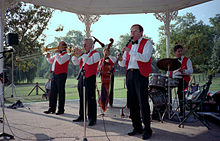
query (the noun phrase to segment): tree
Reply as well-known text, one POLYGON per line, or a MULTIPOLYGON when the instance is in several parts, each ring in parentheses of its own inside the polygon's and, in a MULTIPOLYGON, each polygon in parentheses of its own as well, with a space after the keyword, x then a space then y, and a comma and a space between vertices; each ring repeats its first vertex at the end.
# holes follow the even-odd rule
MULTIPOLYGON (((55 41, 46 46, 49 48, 53 47, 52 48, 56 47, 59 42, 61 41, 65 41, 70 49, 70 47, 75 47, 83 49, 83 40, 85 39, 85 35, 80 31, 70 30, 72 31, 67 32, 66 36, 62 37, 55 37, 55 41)), ((44 58, 41 65, 38 68, 38 76, 46 78, 49 78, 50 76, 50 69, 51 65, 48 65, 48 63, 44 56, 44 58)), ((74 75, 75 77, 78 74, 79 66, 74 66, 70 60, 70 63, 68 69, 68 76, 74 75)))
POLYGON ((220 54, 219 56, 220 52, 220 14, 217 14, 214 18, 210 18, 210 23, 211 23, 213 27, 212 28, 214 35, 214 47, 213 47, 211 59, 209 60, 208 69, 209 67, 209 72, 213 74, 220 71, 220 54))
MULTIPOLYGON (((14 46, 15 51, 14 56, 19 57, 29 55, 37 53, 41 53, 41 47, 42 47, 44 43, 44 39, 43 38, 41 39, 42 32, 46 29, 48 23, 52 15, 53 11, 52 9, 43 7, 44 6, 36 6, 31 4, 27 4, 20 2, 15 7, 11 9, 6 12, 6 23, 5 30, 4 28, 5 33, 13 32, 18 34, 19 36, 19 46, 14 46)), ((14 61, 15 70, 14 75, 15 73, 14 78, 15 82, 27 80, 27 82, 32 82, 35 77, 35 73, 37 70, 36 66, 37 68, 38 59, 30 59, 32 60, 20 61, 14 61)), ((11 59, 10 55, 6 55, 6 64, 9 69, 11 66, 11 59)))
MULTIPOLYGON (((203 67, 208 64, 208 60, 210 60, 213 47, 214 44, 213 39, 213 32, 210 27, 211 26, 205 25, 204 25, 202 21, 197 22, 195 18, 196 17, 191 14, 193 13, 187 13, 186 15, 182 16, 178 16, 174 24, 171 25, 170 47, 171 52, 170 57, 175 57, 174 53, 173 52, 173 48, 176 44, 180 44, 184 46, 184 53, 187 57, 191 58, 193 64, 194 70, 194 72, 206 71, 207 70, 203 67)), ((160 31, 160 36, 159 45, 157 45, 157 51, 159 50, 161 54, 161 58, 164 58, 166 54, 165 53, 166 51, 164 31, 164 27, 160 27, 161 33, 160 31)))

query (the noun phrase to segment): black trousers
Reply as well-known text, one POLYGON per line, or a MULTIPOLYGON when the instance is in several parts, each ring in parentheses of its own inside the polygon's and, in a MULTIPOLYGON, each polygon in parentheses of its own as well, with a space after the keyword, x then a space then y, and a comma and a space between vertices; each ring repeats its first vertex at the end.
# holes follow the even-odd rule
POLYGON ((127 73, 126 78, 126 82, 128 93, 128 106, 130 109, 130 116, 132 120, 132 123, 134 130, 138 130, 143 129, 142 126, 142 122, 144 123, 144 131, 147 132, 152 132, 150 125, 150 108, 148 100, 148 78, 145 77, 141 75, 139 70, 128 70, 127 73))
MULTIPOLYGON (((177 93, 178 95, 179 103, 180 105, 179 104, 180 108, 180 115, 183 115, 183 93, 184 89, 188 87, 188 83, 182 78, 177 80, 179 80, 179 81, 177 93)), ((184 95, 185 97, 185 94, 184 95)))
POLYGON ((111 78, 111 82, 110 86, 111 84, 110 88, 111 87, 109 95, 109 104, 112 105, 113 105, 114 93, 114 74, 112 74, 111 78))
MULTIPOLYGON (((95 121, 96 123, 97 115, 97 108, 96 95, 95 91, 96 87, 96 76, 94 75, 92 76, 91 76, 87 78, 86 77, 84 82, 85 84, 85 88, 86 104, 88 108, 88 117, 89 121, 95 121)), ((79 113, 80 117, 82 117, 84 116, 83 103, 83 75, 81 75, 78 82, 78 89, 80 100, 80 104, 79 113)))
POLYGON ((64 112, 65 98, 65 85, 67 77, 67 75, 68 74, 64 73, 57 75, 54 73, 52 74, 51 85, 51 93, 49 99, 49 107, 51 111, 56 111, 57 99, 59 93, 58 111, 60 112, 64 112))

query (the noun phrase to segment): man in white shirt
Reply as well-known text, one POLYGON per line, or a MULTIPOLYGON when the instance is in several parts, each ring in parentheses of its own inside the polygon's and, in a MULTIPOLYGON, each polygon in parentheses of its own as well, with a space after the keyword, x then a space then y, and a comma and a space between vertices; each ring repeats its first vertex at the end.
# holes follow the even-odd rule
POLYGON ((51 71, 52 71, 51 88, 51 93, 49 99, 49 109, 46 111, 43 112, 46 114, 55 113, 56 109, 57 101, 57 96, 59 93, 59 102, 57 115, 63 114, 65 110, 64 111, 65 99, 65 85, 67 77, 68 69, 68 65, 70 60, 70 56, 68 55, 66 51, 67 45, 64 41, 60 41, 62 42, 59 42, 57 49, 54 51, 55 55, 51 57, 49 53, 47 53, 46 57, 48 62, 53 65, 52 66, 51 71))
POLYGON ((151 60, 152 52, 153 48, 150 40, 142 37, 143 35, 143 27, 137 24, 136 24, 131 27, 130 31, 130 35, 132 39, 132 43, 129 43, 128 46, 124 47, 123 51, 124 51, 122 58, 119 61, 119 65, 123 67, 126 66, 127 70, 126 77, 126 83, 128 92, 127 96, 128 100, 127 101, 127 105, 130 109, 130 116, 132 120, 133 130, 132 132, 128 133, 128 135, 133 136, 137 134, 141 134, 143 133, 142 139, 147 140, 145 139, 149 139, 152 135, 152 130, 150 124, 150 109, 148 101, 148 76, 151 71, 152 71, 151 64, 151 60), (142 121, 144 124, 144 130, 142 126, 142 125, 142 121), (139 116, 142 115, 141 117, 139 116))
POLYGON ((183 55, 183 47, 180 45, 176 45, 173 50, 174 50, 174 53, 178 59, 178 60, 181 64, 181 67, 178 69, 174 71, 170 71, 169 76, 169 77, 173 78, 177 78, 179 82, 178 84, 178 88, 177 92, 179 100, 180 106, 180 111, 179 116, 182 117, 183 115, 183 94, 184 96, 183 92, 188 86, 190 80, 190 76, 193 72, 193 70, 192 63, 190 59, 184 56, 183 55))
MULTIPOLYGON (((75 65, 79 65, 81 70, 82 65, 85 63, 84 69, 83 69, 85 72, 85 79, 84 81, 86 98, 86 102, 88 105, 88 112, 89 126, 92 126, 96 124, 97 116, 97 110, 96 95, 95 91, 96 85, 96 77, 97 69, 100 58, 100 53, 93 49, 94 46, 93 41, 93 40, 89 38, 85 39, 83 44, 85 49, 86 53, 83 54, 82 50, 76 49, 74 52, 72 59, 73 64, 75 65), (81 57, 76 57, 78 55, 81 57)), ((81 73, 78 83, 78 89, 80 100, 79 117, 76 119, 72 121, 74 122, 79 122, 83 121, 84 117, 83 108, 83 76, 81 73)))

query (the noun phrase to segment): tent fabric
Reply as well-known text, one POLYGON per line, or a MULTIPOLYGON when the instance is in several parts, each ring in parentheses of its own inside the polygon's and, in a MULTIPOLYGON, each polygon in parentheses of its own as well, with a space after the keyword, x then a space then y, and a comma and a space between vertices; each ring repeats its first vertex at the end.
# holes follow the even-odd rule
MULTIPOLYGON (((24 2, 31 3, 37 5, 44 6, 52 8, 79 14, 101 15, 118 14, 125 14, 146 13, 158 13, 168 11, 175 11, 189 7, 206 2, 211 0, 21 0, 24 2)), ((12 1, 14 0, 9 0, 12 1)))

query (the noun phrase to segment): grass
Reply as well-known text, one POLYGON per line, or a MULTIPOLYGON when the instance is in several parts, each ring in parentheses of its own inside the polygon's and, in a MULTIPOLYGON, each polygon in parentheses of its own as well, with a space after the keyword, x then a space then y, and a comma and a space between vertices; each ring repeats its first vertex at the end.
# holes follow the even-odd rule
MULTIPOLYGON (((40 78, 36 78, 33 84, 28 84, 24 83, 16 84, 16 89, 18 90, 13 89, 14 93, 13 92, 13 97, 11 97, 12 92, 12 88, 6 86, 5 89, 5 102, 9 104, 12 103, 13 103, 19 99, 23 101, 22 102, 26 103, 35 102, 39 102, 44 101, 46 100, 42 100, 42 94, 44 94, 44 92, 39 89, 38 90, 38 95, 36 95, 36 88, 34 89, 32 93, 30 93, 32 89, 36 86, 36 82, 38 82, 39 86, 43 89, 45 89, 45 82, 47 82, 47 79, 40 78)), ((114 90, 114 98, 126 98, 127 96, 127 90, 125 87, 125 77, 123 76, 117 76, 119 77, 115 77, 114 90)), ((75 78, 71 77, 69 77, 68 79, 67 77, 66 88, 66 100, 78 99, 79 98, 77 88, 77 82, 78 82, 75 78)), ((214 77, 210 88, 210 91, 219 91, 220 89, 220 77, 214 77)), ((97 77, 97 86, 100 91, 101 80, 97 77)), ((203 84, 208 81, 206 80, 201 79, 199 83, 201 85, 203 84)), ((197 73, 195 76, 198 77, 197 73)), ((198 80, 198 78, 195 79, 198 80)))

